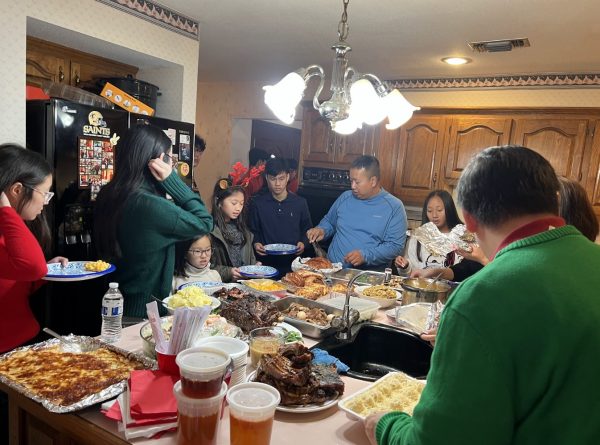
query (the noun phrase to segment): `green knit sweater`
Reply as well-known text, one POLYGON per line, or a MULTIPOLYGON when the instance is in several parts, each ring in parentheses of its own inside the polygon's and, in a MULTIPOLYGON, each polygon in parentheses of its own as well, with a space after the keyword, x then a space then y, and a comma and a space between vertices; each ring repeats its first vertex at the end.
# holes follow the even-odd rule
POLYGON ((426 385, 412 418, 405 413, 395 412, 386 415, 377 423, 376 434, 379 444, 426 445, 430 444, 469 445, 524 444, 565 445, 600 444, 600 247, 586 239, 573 226, 565 226, 516 241, 500 251, 489 265, 461 284, 451 297, 443 313, 426 385))
POLYGON ((173 198, 173 202, 151 192, 149 188, 143 188, 137 193, 131 196, 127 200, 118 229, 118 239, 122 254, 120 259, 116 262, 117 269, 113 279, 118 282, 124 297, 124 315, 132 317, 146 317, 146 304, 151 301, 151 294, 162 299, 170 294, 173 277, 175 258, 175 244, 180 241, 187 240, 202 234, 211 232, 213 224, 212 218, 206 209, 198 194, 191 191, 178 176, 175 171, 159 185, 173 198))

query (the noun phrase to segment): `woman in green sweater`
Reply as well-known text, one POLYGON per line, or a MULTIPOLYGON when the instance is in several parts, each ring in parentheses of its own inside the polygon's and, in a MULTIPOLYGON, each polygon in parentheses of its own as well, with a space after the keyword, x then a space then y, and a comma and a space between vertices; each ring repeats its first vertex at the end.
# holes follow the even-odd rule
POLYGON ((151 301, 151 296, 165 299, 170 293, 174 269, 176 243, 208 233, 212 230, 213 221, 198 194, 191 191, 172 168, 170 160, 171 140, 158 128, 151 125, 138 125, 129 130, 115 151, 115 176, 100 192, 96 203, 94 231, 100 257, 113 262, 117 268, 113 276, 114 281, 118 281, 124 296, 124 315, 128 317, 141 318, 146 315, 146 304, 151 301), (172 197, 172 201, 166 199, 166 193, 172 197))

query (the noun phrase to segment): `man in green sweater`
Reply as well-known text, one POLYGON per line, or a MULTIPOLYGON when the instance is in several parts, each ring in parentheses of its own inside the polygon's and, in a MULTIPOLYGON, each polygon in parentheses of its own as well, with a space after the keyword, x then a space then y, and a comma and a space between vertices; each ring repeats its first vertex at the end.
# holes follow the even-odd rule
POLYGON ((580 445, 600 443, 600 248, 556 215, 558 210, 557 193, 559 186, 555 173, 549 163, 537 153, 524 147, 490 147, 475 157, 462 174, 458 188, 458 197, 468 229, 476 233, 482 249, 493 261, 478 273, 461 284, 451 297, 443 313, 426 385, 412 417, 402 412, 373 415, 366 420, 367 435, 373 443, 422 445, 437 444, 483 445, 508 444, 580 445))

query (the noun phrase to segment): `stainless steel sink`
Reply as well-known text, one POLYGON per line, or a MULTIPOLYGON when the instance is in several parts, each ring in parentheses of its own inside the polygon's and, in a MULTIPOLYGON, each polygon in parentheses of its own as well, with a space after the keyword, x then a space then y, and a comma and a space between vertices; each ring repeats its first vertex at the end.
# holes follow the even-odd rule
POLYGON ((431 356, 433 349, 429 343, 424 341, 414 334, 386 325, 375 323, 365 323, 354 327, 350 340, 340 340, 333 336, 327 338, 313 346, 327 351, 333 356, 339 359, 350 367, 348 375, 352 377, 364 380, 373 381, 392 371, 401 371, 416 378, 425 378, 429 370, 431 356))

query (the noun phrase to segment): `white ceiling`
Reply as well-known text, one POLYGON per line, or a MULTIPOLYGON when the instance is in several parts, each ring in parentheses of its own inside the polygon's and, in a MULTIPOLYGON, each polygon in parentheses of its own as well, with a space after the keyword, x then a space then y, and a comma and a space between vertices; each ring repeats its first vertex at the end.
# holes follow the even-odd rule
MULTIPOLYGON (((349 36, 346 42, 352 46, 350 64, 359 71, 373 73, 384 79, 479 76, 516 74, 567 73, 600 73, 600 0, 351 0, 348 7, 349 36), (471 51, 466 42, 524 37, 530 38, 531 47, 500 53, 479 54, 471 51), (473 63, 460 67, 448 66, 439 60, 447 56, 465 56, 473 59, 473 63)), ((329 46, 337 41, 337 29, 342 10, 342 0, 159 0, 162 4, 200 21, 200 55, 199 78, 204 81, 276 81, 289 71, 312 64, 321 64, 329 78, 333 53, 329 46)))

